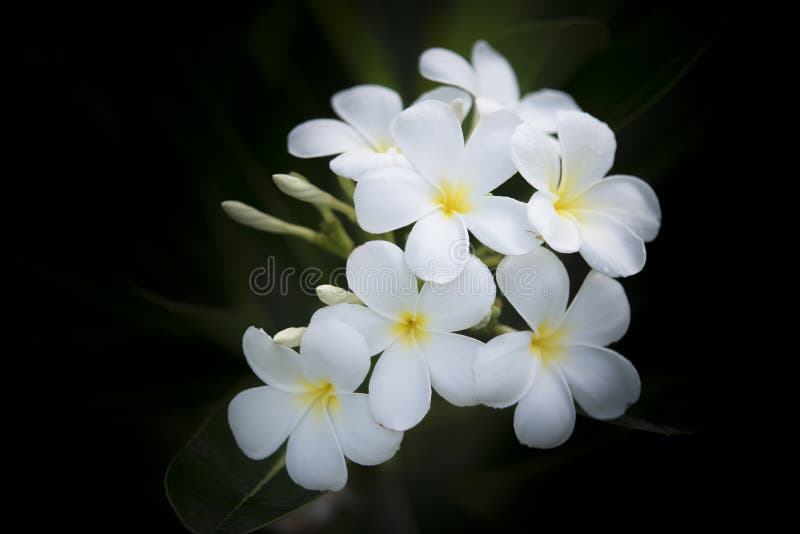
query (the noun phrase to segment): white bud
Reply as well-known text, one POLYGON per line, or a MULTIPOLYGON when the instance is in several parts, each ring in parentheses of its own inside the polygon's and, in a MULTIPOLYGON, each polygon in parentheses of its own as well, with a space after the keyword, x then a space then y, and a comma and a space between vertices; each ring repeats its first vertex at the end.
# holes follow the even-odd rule
POLYGON ((292 224, 275 217, 262 212, 246 204, 236 201, 223 201, 222 207, 226 214, 235 221, 246 226, 262 231, 270 233, 292 235, 306 239, 313 242, 319 239, 317 232, 305 227, 292 224))
POLYGON ((339 287, 331 285, 321 285, 316 288, 317 297, 327 305, 333 305, 342 303, 363 304, 354 293, 339 287))
POLYGON ((279 344, 291 348, 300 346, 302 337, 308 327, 290 327, 279 332, 274 335, 273 340, 279 344))

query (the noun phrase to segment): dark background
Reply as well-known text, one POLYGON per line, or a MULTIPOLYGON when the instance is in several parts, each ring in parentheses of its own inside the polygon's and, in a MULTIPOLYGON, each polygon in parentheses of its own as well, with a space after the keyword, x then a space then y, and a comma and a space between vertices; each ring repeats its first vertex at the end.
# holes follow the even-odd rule
MULTIPOLYGON (((452 412, 437 404, 438 414, 407 435, 383 503, 375 506, 359 492, 360 470, 351 466, 355 496, 335 524, 337 529, 402 532, 572 525, 587 519, 599 525, 718 523, 720 496, 731 490, 730 448, 724 432, 719 370, 730 357, 719 342, 727 333, 707 317, 724 307, 726 259, 737 265, 722 240, 738 232, 731 191, 744 177, 748 155, 742 148, 749 33, 737 5, 649 4, 642 2, 415 2, 254 2, 90 7, 30 7, 5 16, 11 59, 2 82, 4 123, 11 141, 4 179, 6 255, 10 341, 6 346, 8 465, 16 484, 14 508, 31 527, 78 525, 82 530, 182 530, 165 497, 162 481, 166 465, 208 412, 248 370, 239 351, 240 335, 250 323, 271 331, 304 324, 319 302, 291 286, 290 296, 256 296, 248 290, 248 273, 274 255, 278 266, 337 268, 339 259, 295 241, 250 231, 227 220, 218 206, 223 199, 240 199, 278 217, 314 226, 315 210, 280 194, 268 177, 274 172, 301 171, 322 188, 337 191, 324 160, 294 160, 285 151, 286 133, 304 119, 332 116, 328 100, 335 91, 361 83, 391 84, 409 104, 427 84, 416 72, 417 55, 430 45, 446 46, 466 55, 473 40, 485 37, 512 60, 525 92, 543 85, 569 90, 586 110, 613 125, 619 146, 615 171, 640 176, 654 185, 664 210, 662 233, 649 247, 646 270, 623 282, 633 304, 632 329, 617 348, 639 368, 645 386, 635 415, 694 433, 672 436, 626 430, 580 417, 570 444, 551 452, 531 451, 515 443, 508 410, 500 413, 479 407, 452 412), (565 17, 591 17, 606 25, 602 33, 570 32, 549 52, 508 43, 525 43, 527 23, 565 17), (523 63, 529 54, 548 58, 532 81, 523 63), (584 58, 567 68, 559 62, 562 47, 584 58)), ((580 261, 569 261, 574 286, 583 278, 580 261)), ((523 196, 531 193, 518 177, 506 188, 523 196)))

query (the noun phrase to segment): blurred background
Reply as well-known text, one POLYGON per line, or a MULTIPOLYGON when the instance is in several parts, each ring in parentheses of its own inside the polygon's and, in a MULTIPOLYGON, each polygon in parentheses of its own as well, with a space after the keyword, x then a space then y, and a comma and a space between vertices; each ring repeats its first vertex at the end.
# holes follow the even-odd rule
MULTIPOLYGON (((623 282, 633 306, 631 331, 615 348, 632 360, 643 377, 643 397, 630 413, 663 432, 632 430, 580 417, 572 440, 552 452, 520 447, 511 426, 512 410, 455 409, 436 401, 428 419, 407 434, 399 456, 381 468, 367 470, 351 464, 348 489, 273 527, 282 532, 326 530, 340 532, 524 531, 591 521, 597 525, 711 523, 719 510, 708 496, 725 493, 729 480, 728 449, 721 430, 720 367, 727 356, 718 346, 721 335, 703 317, 719 307, 722 248, 715 237, 738 230, 726 220, 727 194, 718 192, 741 178, 740 118, 745 31, 737 3, 704 6, 694 2, 580 1, 277 1, 267 2, 193 2, 190 7, 157 2, 132 5, 25 7, 7 15, 11 73, 2 83, 5 128, 11 140, 4 209, 12 319, 6 359, 11 362, 5 394, 13 452, 6 457, 18 486, 14 507, 32 527, 80 525, 83 530, 184 530, 165 497, 163 478, 168 463, 209 414, 251 379, 239 345, 244 328, 254 323, 269 332, 304 324, 320 303, 291 283, 288 295, 255 295, 248 287, 249 274, 275 256, 277 268, 318 266, 327 274, 344 262, 303 242, 241 228, 223 215, 219 202, 235 198, 287 220, 315 227, 319 216, 313 208, 280 194, 269 177, 276 172, 299 171, 325 190, 340 193, 325 160, 296 160, 286 153, 286 135, 299 121, 332 115, 328 100, 335 91, 366 82, 395 87, 408 104, 432 85, 417 74, 417 56, 429 46, 443 46, 467 56, 473 41, 483 37, 508 57, 517 72, 523 93, 545 86, 569 91, 584 109, 611 124, 619 145, 614 172, 641 176, 655 188, 663 207, 663 226, 643 272, 623 282)), ((501 191, 526 199, 531 190, 518 176, 501 191)), ((574 288, 587 272, 578 258, 568 258, 574 288)), ((521 326, 513 311, 505 310, 502 321, 521 326)))

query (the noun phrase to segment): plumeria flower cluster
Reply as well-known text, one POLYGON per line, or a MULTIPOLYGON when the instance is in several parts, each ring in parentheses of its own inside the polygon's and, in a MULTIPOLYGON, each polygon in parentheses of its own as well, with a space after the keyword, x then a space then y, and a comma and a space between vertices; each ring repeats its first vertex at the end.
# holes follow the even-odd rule
POLYGON ((320 231, 286 222, 235 201, 222 204, 234 220, 263 231, 298 237, 345 258, 348 288, 319 286, 316 293, 325 305, 310 318, 307 327, 288 328, 271 336, 253 326, 244 334, 244 354, 254 373, 267 385, 242 392, 229 403, 229 421, 236 443, 249 458, 261 459, 275 454, 284 442, 288 474, 302 487, 320 490, 339 490, 347 481, 346 459, 367 466, 390 460, 400 448, 403 432, 420 424, 430 409, 432 391, 454 406, 485 405, 496 408, 515 406, 513 429, 522 445, 544 449, 561 445, 573 433, 577 403, 587 415, 599 419, 617 419, 640 396, 640 377, 631 362, 608 346, 626 334, 631 312, 623 286, 615 278, 633 275, 645 266, 645 243, 655 239, 660 227, 660 206, 654 191, 642 179, 625 175, 606 176, 613 164, 617 140, 607 124, 580 110, 570 95, 546 88, 521 97, 516 76, 508 61, 483 40, 473 46, 471 63, 451 51, 435 47, 422 53, 419 66, 422 76, 448 85, 429 91, 404 110, 399 94, 388 88, 367 84, 335 93, 331 105, 340 119, 315 119, 300 124, 288 134, 288 152, 301 158, 335 156, 329 164, 352 203, 335 198, 298 174, 277 174, 274 178, 282 192, 318 207, 323 219, 320 231), (580 253, 592 270, 569 305, 569 275, 556 253, 580 253), (534 189, 522 200, 492 193, 518 173, 534 189), (499 322, 503 296, 528 327, 520 332, 499 322), (336 212, 377 238, 356 246, 336 212), (465 130, 462 124, 471 113, 473 125, 465 130), (475 250, 470 245, 470 234, 482 245, 475 250), (493 276, 487 264, 498 265, 493 276))

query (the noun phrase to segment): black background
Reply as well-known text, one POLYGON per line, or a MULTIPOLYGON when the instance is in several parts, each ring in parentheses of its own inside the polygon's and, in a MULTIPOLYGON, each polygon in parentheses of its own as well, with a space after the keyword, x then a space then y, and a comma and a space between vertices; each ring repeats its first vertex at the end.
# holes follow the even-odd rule
MULTIPOLYGON (((14 448, 5 458, 15 483, 15 509, 31 527, 75 525, 84 530, 182 530, 165 499, 162 480, 166 465, 218 398, 247 371, 236 348, 245 326, 256 322, 269 331, 304 323, 317 303, 295 290, 288 297, 256 297, 248 292, 247 274, 274 254, 280 267, 318 265, 331 270, 339 260, 289 241, 237 227, 221 214, 219 201, 238 198, 284 218, 313 224, 314 210, 280 196, 268 177, 273 172, 299 169, 330 190, 335 187, 322 162, 298 162, 285 153, 285 135, 299 121, 330 115, 328 99, 337 89, 384 79, 359 79, 338 51, 324 15, 304 4, 243 2, 235 4, 150 5, 60 8, 33 6, 6 16, 11 56, 9 76, 2 82, 4 121, 11 143, 4 174, 6 263, 10 342, 6 351, 7 440, 14 448)), ((624 282, 634 308, 631 331, 619 347, 641 370, 646 390, 655 391, 643 415, 700 430, 696 435, 670 437, 615 429, 581 418, 577 437, 614 432, 615 438, 531 478, 507 496, 496 518, 477 518, 450 502, 434 510, 412 493, 410 500, 416 526, 422 531, 515 526, 526 532, 545 524, 565 526, 586 520, 599 524, 662 525, 720 521, 720 497, 731 491, 731 448, 722 427, 727 408, 721 396, 725 367, 733 358, 722 343, 738 325, 707 317, 723 314, 741 263, 729 247, 746 223, 736 218, 734 190, 749 172, 743 112, 750 35, 736 6, 648 5, 639 2, 543 4, 530 17, 597 16, 607 21, 612 37, 653 30, 656 48, 667 51, 685 38, 683 23, 708 37, 708 48, 670 92, 618 134, 617 171, 637 174, 636 157, 682 144, 651 180, 660 198, 664 214, 662 234, 648 248, 648 264, 642 273, 624 282)), ((420 50, 437 43, 437 28, 447 22, 453 3, 358 3, 393 58, 401 92, 408 103, 420 86, 414 65, 420 50)), ((372 518, 354 523, 363 530, 408 531, 400 523, 372 518)), ((436 470, 425 455, 419 470, 436 470)), ((513 445, 511 430, 499 438, 513 445)))

